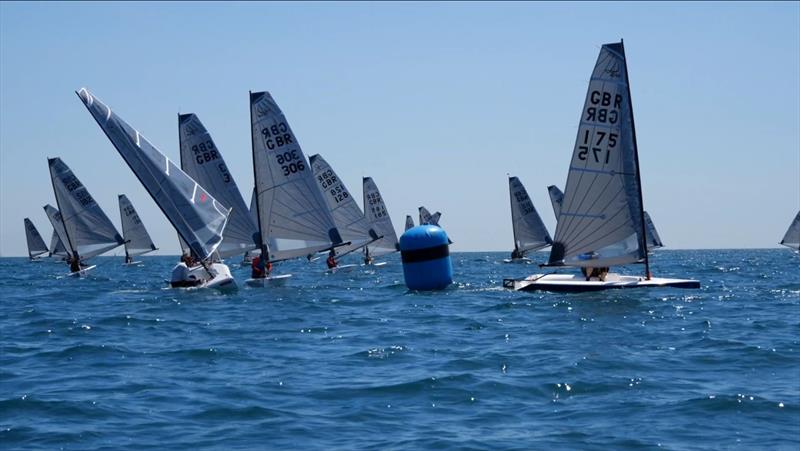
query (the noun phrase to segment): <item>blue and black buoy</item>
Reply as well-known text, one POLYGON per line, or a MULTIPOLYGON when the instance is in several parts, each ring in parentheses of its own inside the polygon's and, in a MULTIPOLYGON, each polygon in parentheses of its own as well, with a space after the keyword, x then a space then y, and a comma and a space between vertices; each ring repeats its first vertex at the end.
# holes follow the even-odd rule
POLYGON ((414 290, 440 290, 445 288, 453 282, 453 271, 449 251, 450 241, 445 231, 438 226, 430 225, 421 225, 409 229, 401 236, 399 242, 405 282, 408 288, 414 290))

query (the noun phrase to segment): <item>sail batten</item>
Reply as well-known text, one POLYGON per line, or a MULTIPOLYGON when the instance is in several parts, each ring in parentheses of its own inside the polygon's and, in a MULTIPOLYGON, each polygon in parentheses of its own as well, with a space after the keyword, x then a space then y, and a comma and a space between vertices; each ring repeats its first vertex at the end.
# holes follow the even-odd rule
POLYGON ((380 192, 372 177, 364 177, 362 182, 363 190, 363 203, 364 213, 370 226, 380 238, 367 246, 367 250, 368 254, 375 257, 388 254, 399 250, 399 242, 384 201, 380 192))
POLYGON ((106 252, 123 244, 124 240, 115 227, 85 187, 66 164, 59 158, 49 158, 48 163, 55 194, 65 231, 72 253, 77 253, 80 258, 87 259, 106 252))
POLYGON ((181 168, 202 187, 208 190, 223 207, 232 210, 223 234, 223 240, 217 250, 220 257, 224 258, 245 253, 256 248, 257 225, 253 220, 238 187, 223 158, 222 154, 206 128, 195 114, 179 114, 180 158, 181 168))
POLYGON ((268 261, 275 261, 299 257, 330 248, 343 242, 330 211, 322 194, 317 187, 311 168, 285 116, 268 92, 250 93, 251 132, 256 198, 257 225, 260 229, 258 240, 259 247, 268 252, 268 261))
POLYGON ((596 267, 634 263, 646 258, 646 243, 633 118, 623 46, 619 43, 603 45, 591 76, 580 120, 563 196, 554 186, 549 188, 557 223, 549 264, 596 267))
POLYGON ((177 166, 143 136, 87 90, 83 87, 77 94, 116 149, 194 254, 204 260, 209 259, 221 243, 229 212, 222 208, 214 197, 177 166))
POLYGON ((516 254, 523 256, 528 252, 532 252, 541 249, 552 244, 552 240, 533 204, 532 200, 520 180, 516 177, 509 177, 509 193, 511 206, 512 224, 516 254))

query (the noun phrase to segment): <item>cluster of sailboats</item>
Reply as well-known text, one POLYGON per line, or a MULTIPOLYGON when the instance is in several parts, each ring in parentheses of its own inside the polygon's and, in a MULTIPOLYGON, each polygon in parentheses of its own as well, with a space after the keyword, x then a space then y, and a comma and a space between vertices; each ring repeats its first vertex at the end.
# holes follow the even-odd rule
MULTIPOLYGON (((239 255, 253 266, 253 275, 245 284, 258 287, 284 281, 290 274, 272 275, 272 263, 298 258, 316 259, 318 254, 328 254, 328 268, 340 267, 337 260, 356 251, 362 251, 365 265, 373 263, 373 259, 399 250, 398 239, 378 187, 372 177, 363 177, 363 211, 329 163, 319 154, 306 158, 285 116, 269 92, 250 92, 251 146, 255 186, 248 206, 210 133, 195 114, 178 114, 180 161, 176 164, 84 87, 77 92, 81 101, 177 232, 184 256, 172 273, 171 285, 224 288, 236 286, 225 260, 239 255)), ((612 288, 655 287, 700 288, 697 280, 651 277, 648 253, 663 246, 650 216, 644 211, 636 136, 624 46, 622 42, 603 45, 593 69, 563 192, 554 185, 547 187, 557 222, 555 237, 551 237, 518 177, 508 177, 515 249, 507 263, 532 262, 530 254, 550 246, 550 257, 541 267, 580 267, 581 274, 549 273, 502 281, 505 287, 517 290, 590 291, 612 288), (623 275, 609 272, 609 267, 643 263, 642 276, 623 275)), ((81 275, 92 268, 86 260, 124 245, 126 264, 136 264, 135 257, 157 250, 127 196, 118 196, 123 234, 119 233, 86 188, 59 157, 48 160, 57 207, 44 206, 54 230, 48 247, 28 217, 24 219, 30 259, 53 255, 70 262, 71 275, 81 275)), ((800 212, 780 244, 800 249, 800 212)), ((438 224, 442 213, 419 207, 419 224, 438 224)), ((414 226, 413 218, 407 215, 405 230, 414 226)))

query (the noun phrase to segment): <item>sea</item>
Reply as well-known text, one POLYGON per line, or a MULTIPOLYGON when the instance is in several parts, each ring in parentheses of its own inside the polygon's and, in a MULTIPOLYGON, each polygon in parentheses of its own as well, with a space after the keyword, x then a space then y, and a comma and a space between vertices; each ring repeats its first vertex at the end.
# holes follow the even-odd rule
MULTIPOLYGON (((699 278, 702 289, 638 289, 579 294, 513 292, 502 288, 502 279, 541 272, 537 265, 503 264, 509 253, 483 252, 452 253, 455 284, 439 292, 416 292, 406 289, 398 255, 385 256, 386 265, 326 273, 324 260, 277 263, 274 272, 293 274, 284 287, 244 288, 250 270, 234 260, 228 262, 241 287, 235 292, 167 289, 166 281, 177 256, 141 257, 142 266, 124 267, 120 256, 93 258, 97 268, 84 278, 64 277, 69 268, 63 263, 0 258, 0 263, 0 400, 0 449, 177 449, 428 449, 523 450, 694 449, 800 450, 800 255, 787 249, 758 250, 656 250, 651 259, 654 276, 699 278)), ((641 264, 618 271, 641 274, 641 264)))

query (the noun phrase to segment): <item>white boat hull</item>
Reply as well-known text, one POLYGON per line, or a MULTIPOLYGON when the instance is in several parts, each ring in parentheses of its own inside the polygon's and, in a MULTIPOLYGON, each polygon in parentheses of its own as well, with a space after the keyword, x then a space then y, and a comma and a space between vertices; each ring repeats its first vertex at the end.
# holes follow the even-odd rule
POLYGON ((540 274, 532 275, 522 279, 503 279, 503 287, 519 291, 585 292, 590 291, 600 291, 610 289, 671 287, 676 288, 701 288, 698 280, 684 279, 654 278, 646 279, 640 276, 631 276, 609 273, 603 281, 594 278, 588 282, 583 276, 571 274, 540 274))
POLYGON ((522 258, 516 259, 505 259, 504 258, 503 263, 519 264, 532 264, 533 262, 532 260, 526 257, 522 258))
POLYGON ((142 264, 142 261, 135 261, 133 262, 127 263, 123 263, 123 266, 137 266, 142 264))
POLYGON ((95 266, 97 265, 92 265, 75 272, 71 272, 67 274, 67 276, 74 277, 82 277, 86 275, 89 271, 97 267, 95 266))
POLYGON ((347 264, 345 265, 340 265, 333 268, 326 269, 326 273, 335 274, 335 273, 344 272, 350 272, 354 269, 360 266, 356 264, 347 264))
POLYGON ((263 278, 251 278, 246 280, 245 283, 248 286, 256 288, 261 288, 269 286, 282 286, 293 276, 290 274, 282 274, 280 275, 270 276, 263 278))
POLYGON ((201 265, 194 266, 189 269, 187 281, 196 280, 202 280, 200 284, 192 286, 179 286, 175 284, 175 281, 171 282, 172 288, 187 288, 191 289, 204 288, 211 288, 221 290, 229 290, 237 288, 235 281, 227 265, 220 263, 212 263, 207 270, 201 265))

